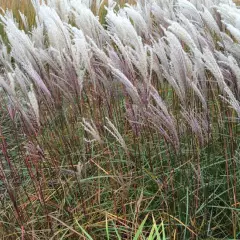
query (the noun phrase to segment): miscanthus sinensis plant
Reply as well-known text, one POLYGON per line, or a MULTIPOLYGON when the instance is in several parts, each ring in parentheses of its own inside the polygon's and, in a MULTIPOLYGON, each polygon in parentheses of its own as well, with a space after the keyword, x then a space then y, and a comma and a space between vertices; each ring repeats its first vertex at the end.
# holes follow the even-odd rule
POLYGON ((21 20, 17 20, 11 10, 2 10, 0 20, 4 30, 4 38, 0 42, 0 51, 1 145, 0 184, 1 197, 0 234, 2 239, 208 239, 238 239, 240 235, 239 217, 240 185, 239 155, 240 79, 240 11, 231 0, 138 0, 133 4, 119 5, 116 1, 64 0, 32 1, 35 19, 29 24, 28 17, 20 12, 21 20))

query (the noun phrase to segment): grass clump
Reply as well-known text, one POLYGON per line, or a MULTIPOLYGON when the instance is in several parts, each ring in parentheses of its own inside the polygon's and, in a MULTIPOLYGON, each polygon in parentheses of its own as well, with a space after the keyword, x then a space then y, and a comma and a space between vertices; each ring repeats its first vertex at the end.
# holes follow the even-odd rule
POLYGON ((96 1, 60 1, 50 0, 45 3, 40 1, 32 1, 31 16, 26 13, 27 31, 20 26, 15 13, 3 12, 0 17, 5 39, 0 42, 0 62, 2 66, 0 80, 1 89, 0 130, 1 140, 0 188, 1 194, 0 235, 2 239, 212 239, 239 239, 239 140, 239 71, 240 47, 239 10, 232 1, 224 4, 219 1, 201 1, 196 3, 180 0, 175 2, 157 1, 137 1, 133 5, 96 1))

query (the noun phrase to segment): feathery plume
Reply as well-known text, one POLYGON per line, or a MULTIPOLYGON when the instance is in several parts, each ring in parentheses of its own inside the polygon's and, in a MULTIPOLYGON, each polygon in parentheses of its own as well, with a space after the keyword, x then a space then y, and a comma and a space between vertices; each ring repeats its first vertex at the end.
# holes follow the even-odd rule
POLYGON ((103 142, 98 131, 96 126, 93 122, 92 120, 89 122, 84 119, 86 118, 83 118, 83 123, 81 123, 81 124, 86 132, 88 132, 93 138, 93 140, 89 140, 85 139, 85 141, 89 142, 96 141, 100 143, 101 145, 103 142))
POLYGON ((122 136, 114 125, 109 119, 109 118, 106 117, 107 123, 108 126, 104 126, 105 129, 118 141, 127 154, 129 154, 129 152, 126 144, 122 136))

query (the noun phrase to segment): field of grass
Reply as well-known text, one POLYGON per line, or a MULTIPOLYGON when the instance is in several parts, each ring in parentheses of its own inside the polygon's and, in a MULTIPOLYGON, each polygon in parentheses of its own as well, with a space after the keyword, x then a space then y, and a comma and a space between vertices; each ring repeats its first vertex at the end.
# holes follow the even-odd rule
POLYGON ((116 5, 114 1, 74 0, 49 0, 46 5, 36 0, 0 0, 1 11, 0 18, 0 185, 0 239, 36 239, 137 240, 196 239, 201 240, 240 239, 240 122, 240 11, 230 0, 223 4, 219 0, 177 1, 154 0, 120 1, 116 5))

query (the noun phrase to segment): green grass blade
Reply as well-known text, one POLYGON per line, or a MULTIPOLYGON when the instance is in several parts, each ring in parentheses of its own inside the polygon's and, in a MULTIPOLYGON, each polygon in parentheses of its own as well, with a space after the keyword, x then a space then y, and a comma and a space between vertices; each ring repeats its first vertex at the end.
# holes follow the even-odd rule
POLYGON ((133 239, 134 240, 138 240, 140 235, 142 234, 143 230, 143 228, 148 217, 148 215, 146 215, 146 216, 139 227, 133 239))

